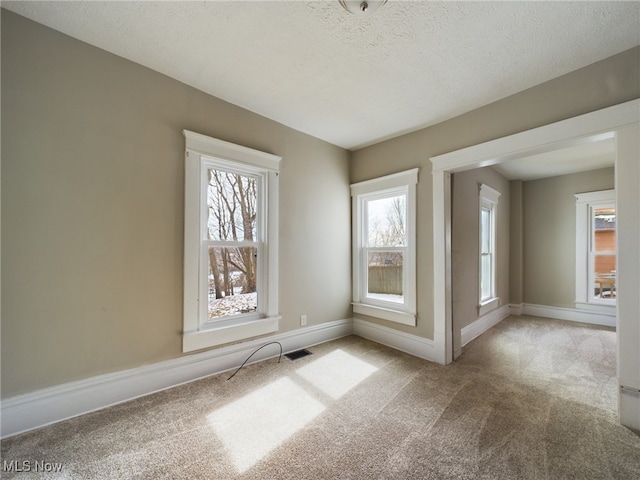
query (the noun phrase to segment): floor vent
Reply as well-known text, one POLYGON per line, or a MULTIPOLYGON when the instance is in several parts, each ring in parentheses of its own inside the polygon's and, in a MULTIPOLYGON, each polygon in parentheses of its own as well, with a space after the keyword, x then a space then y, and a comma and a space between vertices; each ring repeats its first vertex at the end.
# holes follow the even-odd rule
POLYGON ((292 352, 284 355, 291 360, 296 360, 298 359, 312 354, 313 353, 305 349, 304 349, 296 351, 292 352))

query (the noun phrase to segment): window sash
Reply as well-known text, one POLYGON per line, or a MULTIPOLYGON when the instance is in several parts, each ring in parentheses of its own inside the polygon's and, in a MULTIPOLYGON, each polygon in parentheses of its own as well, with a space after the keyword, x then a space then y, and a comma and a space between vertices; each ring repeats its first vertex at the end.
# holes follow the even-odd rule
MULTIPOLYGON (((363 283, 362 291, 364 303, 370 303, 374 305, 385 306, 391 306, 395 308, 402 307, 407 307, 407 298, 406 294, 408 281, 408 270, 405 266, 405 261, 409 252, 407 247, 364 247, 362 250, 362 271, 361 276, 363 283), (371 266, 369 263, 369 255, 373 253, 384 254, 384 253, 401 254, 402 260, 401 271, 399 300, 386 299, 381 296, 387 294, 392 295, 397 295, 389 292, 370 292, 370 280, 371 266)), ((391 291, 396 283, 390 280, 391 291)))
MULTIPOLYGON (((615 213, 615 204, 612 202, 597 202, 590 205, 589 212, 590 220, 589 224, 590 232, 589 265, 588 278, 589 284, 588 297, 589 301, 604 302, 615 302, 615 296, 611 294, 606 299, 595 293, 596 283, 600 289, 597 279, 599 278, 616 274, 615 261, 614 266, 609 272, 596 272, 597 257, 617 257, 617 250, 597 250, 597 242, 596 237, 597 233, 596 216, 596 211, 603 209, 612 209, 615 213)), ((613 229, 615 235, 616 230, 613 229)))
MULTIPOLYGON (((255 182, 255 210, 256 220, 251 227, 251 236, 257 239, 261 239, 264 226, 264 214, 260 207, 264 200, 263 191, 265 187, 265 183, 264 175, 257 174, 240 168, 231 168, 218 164, 214 159, 209 159, 202 162, 202 200, 201 210, 203 218, 201 233, 202 240, 234 241, 227 238, 221 238, 219 233, 212 238, 209 229, 209 188, 213 186, 209 179, 209 172, 213 170, 224 175, 225 180, 229 178, 225 175, 232 175, 255 182)), ((227 211, 229 222, 234 224, 234 228, 238 230, 245 237, 245 227, 241 211, 238 218, 237 204, 233 212, 227 211)), ((230 200, 224 195, 221 200, 224 208, 229 206, 225 203, 230 200)), ((226 185, 226 194, 230 196, 229 185, 226 185)), ((246 200, 245 203, 253 203, 246 200)), ((233 198, 234 202, 238 200, 233 198)))
POLYGON ((263 253, 267 231, 264 219, 266 215, 266 181, 265 174, 257 172, 255 168, 247 167, 219 159, 202 156, 201 163, 201 183, 200 210, 201 214, 200 243, 199 296, 206 301, 201 301, 199 306, 198 323, 200 330, 219 326, 239 320, 251 320, 263 317, 266 309, 265 298, 265 275, 266 265, 263 253), (209 318, 209 247, 231 248, 236 247, 257 247, 258 257, 255 275, 257 300, 257 311, 248 313, 235 314, 219 317, 209 318), (251 178, 256 181, 256 199, 255 211, 256 215, 255 228, 255 240, 228 240, 224 239, 210 240, 208 228, 209 212, 208 202, 209 174, 210 170, 251 178))
POLYGON ((363 220, 364 224, 363 237, 363 244, 367 247, 403 247, 407 245, 407 198, 408 190, 405 186, 400 188, 391 190, 384 192, 379 192, 369 196, 363 196, 363 220), (372 222, 374 218, 371 207, 373 203, 378 203, 384 200, 391 200, 398 198, 402 199, 402 204, 403 208, 401 222, 402 233, 388 233, 393 230, 389 224, 386 237, 371 243, 372 229, 372 222), (375 246, 370 244, 375 242, 375 246))
POLYGON ((493 218, 492 220, 493 215, 492 208, 482 207, 481 212, 481 226, 480 251, 481 255, 493 253, 492 230, 493 218))
POLYGON ((263 244, 258 242, 233 242, 203 241, 201 247, 201 259, 199 283, 200 298, 207 300, 200 302, 199 319, 199 326, 203 329, 220 326, 241 319, 251 320, 260 318, 265 316, 266 306, 263 281, 264 277, 263 272, 265 268, 264 263, 263 244), (255 311, 227 315, 209 318, 209 311, 210 291, 209 278, 210 261, 209 252, 209 247, 228 248, 244 248, 249 247, 256 248, 256 253, 257 257, 255 274, 257 303, 255 311))
POLYGON ((494 297, 492 289, 493 282, 493 269, 490 267, 493 263, 493 255, 490 253, 481 254, 481 262, 480 285, 481 295, 480 299, 482 303, 486 302, 494 297))
MULTIPOLYGON (((267 182, 266 173, 261 173, 248 167, 243 168, 238 165, 231 165, 226 161, 202 156, 201 165, 201 186, 200 205, 201 219, 200 238, 204 241, 209 240, 208 235, 208 189, 209 185, 208 174, 208 170, 215 170, 226 173, 252 178, 256 181, 256 205, 255 238, 259 241, 263 241, 267 238, 266 225, 266 211, 265 204, 268 196, 266 191, 267 187, 267 182)), ((233 240, 219 239, 220 242, 233 242, 233 240)))
POLYGON ((361 251, 360 300, 363 303, 379 306, 385 308, 396 309, 400 308, 404 310, 408 309, 408 300, 406 295, 408 279, 407 280, 408 271, 403 264, 402 279, 402 296, 401 301, 386 300, 382 298, 370 296, 369 287, 369 272, 368 257, 370 252, 402 252, 405 260, 408 254, 407 239, 407 215, 408 187, 405 185, 398 187, 381 191, 375 191, 368 194, 364 194, 360 196, 360 210, 362 218, 360 235, 362 244, 361 251), (403 222, 405 232, 402 246, 395 245, 381 246, 369 246, 370 234, 370 203, 382 200, 395 198, 403 196, 405 205, 403 222))

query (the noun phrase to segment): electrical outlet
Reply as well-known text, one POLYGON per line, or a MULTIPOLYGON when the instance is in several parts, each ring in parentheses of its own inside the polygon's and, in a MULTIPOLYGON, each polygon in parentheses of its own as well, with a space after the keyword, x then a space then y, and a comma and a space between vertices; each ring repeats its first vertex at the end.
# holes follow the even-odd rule
POLYGON ((307 323, 307 316, 305 315, 301 315, 300 318, 300 324, 301 326, 305 326, 307 323))

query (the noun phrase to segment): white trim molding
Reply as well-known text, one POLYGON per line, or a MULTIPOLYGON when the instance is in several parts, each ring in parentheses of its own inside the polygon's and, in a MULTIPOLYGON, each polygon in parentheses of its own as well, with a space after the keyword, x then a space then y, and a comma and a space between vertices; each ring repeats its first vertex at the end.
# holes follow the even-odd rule
POLYGON ((236 162, 240 162, 248 165, 261 167, 267 169, 277 171, 282 157, 235 144, 211 137, 187 130, 182 130, 184 135, 189 149, 204 155, 219 158, 231 159, 236 162))
POLYGON ((640 253, 638 247, 640 243, 640 143, 640 100, 636 101, 635 122, 631 125, 616 131, 616 149, 617 153, 615 171, 618 263, 617 276, 619 282, 616 302, 618 318, 617 336, 618 356, 618 379, 621 390, 619 397, 619 415, 622 424, 640 431, 640 395, 633 395, 624 392, 640 391, 640 294, 640 253))
POLYGON ((523 314, 524 310, 524 304, 520 303, 522 304, 509 304, 509 310, 511 315, 515 315, 519 316, 523 314))
POLYGON ((402 324, 410 326, 416 326, 416 315, 411 313, 407 313, 400 311, 367 304, 352 302, 353 312, 402 324))
POLYGON ((499 198, 502 194, 500 192, 485 184, 480 184, 479 189, 479 196, 491 203, 496 204, 499 202, 499 198))
MULTIPOLYGON (((236 368, 257 348, 269 342, 277 341, 282 344, 284 353, 290 352, 346 336, 352 334, 352 319, 339 320, 228 346, 136 368, 94 377, 61 385, 6 399, 1 401, 1 438, 11 436, 167 389, 202 378, 236 368)), ((275 345, 257 352, 252 358, 252 363, 262 361, 279 355, 279 348, 275 345)))
POLYGON ((640 105, 640 100, 637 99, 536 128, 436 156, 431 158, 434 171, 462 171, 466 169, 482 167, 520 158, 524 155, 530 155, 552 151, 561 146, 573 146, 611 138, 611 132, 639 122, 638 117, 640 105))
POLYGON ((500 303, 500 297, 493 297, 481 303, 477 306, 478 316, 481 317, 496 309, 500 303))
POLYGON ((374 191, 380 191, 395 188, 402 185, 417 184, 418 178, 419 168, 414 168, 401 172, 399 172, 381 177, 363 181, 351 184, 351 192, 352 196, 364 194, 374 191))
POLYGON ((434 342, 431 340, 386 327, 364 320, 353 318, 353 334, 390 347, 429 361, 437 361, 437 354, 434 348, 434 342))
POLYGON ((604 312, 596 312, 589 310, 574 308, 570 308, 530 304, 524 303, 522 310, 522 314, 527 315, 564 320, 585 323, 610 327, 617 327, 617 318, 614 310, 613 314, 604 312))
POLYGON ((489 313, 479 318, 470 324, 461 329, 461 344, 463 348, 466 345, 471 341, 487 331, 491 328, 499 323, 503 320, 511 315, 510 309, 508 305, 504 305, 493 310, 489 313))

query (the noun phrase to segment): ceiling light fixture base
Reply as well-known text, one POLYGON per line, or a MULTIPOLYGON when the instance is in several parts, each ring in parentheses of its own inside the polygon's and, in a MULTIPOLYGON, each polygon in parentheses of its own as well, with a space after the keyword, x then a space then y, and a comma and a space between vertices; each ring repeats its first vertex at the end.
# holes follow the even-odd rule
POLYGON ((388 1, 386 0, 339 0, 339 2, 346 11, 355 15, 363 16, 367 15, 371 15, 383 5, 388 1))

